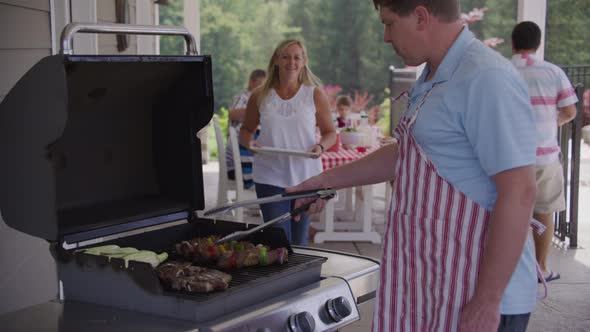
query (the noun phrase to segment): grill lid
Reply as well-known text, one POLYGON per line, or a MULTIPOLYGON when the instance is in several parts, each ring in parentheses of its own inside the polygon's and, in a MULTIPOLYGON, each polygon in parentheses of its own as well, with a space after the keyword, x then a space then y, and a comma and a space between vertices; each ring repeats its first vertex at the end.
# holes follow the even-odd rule
POLYGON ((88 233, 90 237, 98 237, 140 227, 186 218, 190 212, 204 209, 204 199, 200 140, 195 136, 211 119, 214 110, 210 56, 90 56, 54 55, 42 59, 21 78, 0 104, 0 184, 0 209, 4 220, 10 227, 40 238, 57 241, 68 234, 88 233))

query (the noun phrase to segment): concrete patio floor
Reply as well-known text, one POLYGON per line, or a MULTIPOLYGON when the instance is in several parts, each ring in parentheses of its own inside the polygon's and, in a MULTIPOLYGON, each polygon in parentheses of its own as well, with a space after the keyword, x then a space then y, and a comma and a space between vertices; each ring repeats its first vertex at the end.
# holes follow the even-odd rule
MULTIPOLYGON (((582 143, 581 160, 578 229, 578 249, 568 249, 568 242, 554 241, 550 259, 550 267, 561 274, 561 279, 553 281, 548 284, 549 295, 547 299, 539 301, 536 310, 533 314, 527 331, 535 332, 580 331, 590 331, 590 204, 590 146, 582 143)), ((373 257, 380 258, 382 248, 380 244, 374 244, 363 242, 331 242, 322 244, 311 244, 311 246, 325 248, 373 257)), ((218 174, 218 163, 213 160, 203 166, 206 192, 206 208, 214 207, 216 202, 218 174)), ((374 193, 373 213, 374 227, 381 235, 384 231, 383 214, 385 204, 384 185, 376 185, 374 193)), ((339 331, 352 332, 370 331, 372 318, 373 300, 360 306, 361 314, 361 320, 339 331)), ((257 220, 261 217, 245 215, 253 220, 257 220)), ((539 295, 543 288, 539 287, 539 295)))

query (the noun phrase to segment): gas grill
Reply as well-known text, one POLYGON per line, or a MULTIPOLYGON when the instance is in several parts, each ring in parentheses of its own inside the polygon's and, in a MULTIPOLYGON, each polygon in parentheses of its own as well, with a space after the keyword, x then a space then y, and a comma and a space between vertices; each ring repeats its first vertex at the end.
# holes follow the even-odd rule
POLYGON ((175 259, 174 244, 195 237, 226 235, 252 226, 246 224, 201 217, 200 213, 204 208, 204 191, 200 143, 196 133, 206 126, 213 114, 213 91, 210 56, 197 55, 193 37, 183 28, 135 26, 112 24, 70 24, 62 34, 62 53, 44 58, 23 76, 0 104, 0 154, 5 157, 0 166, 0 206, 5 222, 14 229, 50 241, 60 283, 59 300, 0 317, 0 327, 82 330, 95 327, 99 320, 104 329, 141 329, 148 320, 151 328, 165 326, 165 330, 234 331, 332 331, 359 319, 358 304, 374 298, 379 267, 377 262, 368 258, 323 250, 290 246, 282 230, 270 227, 245 239, 274 248, 287 247, 290 253, 288 264, 246 268, 232 273, 232 281, 226 291, 201 294, 171 290, 163 286, 150 264, 131 261, 126 268, 124 260, 84 254, 77 250, 91 246, 109 244, 167 253, 175 259), (187 41, 187 56, 143 56, 71 55, 71 40, 75 33, 124 33, 181 35, 187 41), (19 319, 47 311, 38 319, 19 319), (61 315, 60 319, 49 318, 51 313, 61 315))

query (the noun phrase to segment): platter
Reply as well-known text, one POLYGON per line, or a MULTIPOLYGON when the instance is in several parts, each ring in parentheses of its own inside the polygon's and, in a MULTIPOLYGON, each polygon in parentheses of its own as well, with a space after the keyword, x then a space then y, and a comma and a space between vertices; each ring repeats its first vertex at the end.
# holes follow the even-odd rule
POLYGON ((306 151, 294 150, 270 147, 251 147, 250 149, 255 152, 257 153, 266 154, 285 155, 301 157, 305 157, 309 158, 318 156, 318 154, 306 151))

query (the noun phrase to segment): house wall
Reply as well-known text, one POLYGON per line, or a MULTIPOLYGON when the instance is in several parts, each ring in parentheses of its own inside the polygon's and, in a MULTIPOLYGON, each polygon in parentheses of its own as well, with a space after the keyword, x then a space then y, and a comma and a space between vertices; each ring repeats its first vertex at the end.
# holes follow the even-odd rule
MULTIPOLYGON (((112 34, 98 34, 98 54, 157 54, 157 46, 156 48, 157 38, 154 36, 149 36, 129 35, 128 40, 129 47, 122 52, 118 52, 117 48, 116 35, 112 34)), ((156 12, 156 7, 151 2, 143 0, 128 0, 126 24, 151 25, 156 24, 155 20, 156 12)), ((96 2, 97 9, 96 14, 98 23, 116 23, 115 0, 105 0, 96 2)))
MULTIPOLYGON (((57 281, 55 265, 49 253, 49 246, 48 242, 14 230, 8 227, 0 216, 0 314, 19 309, 34 304, 47 301, 56 297, 57 291, 57 281)), ((52 43, 51 36, 51 29, 50 0, 0 0, 0 101, 4 98, 11 88, 30 67, 42 58, 51 54, 52 43)))
POLYGON ((20 77, 36 62, 43 57, 51 54, 50 11, 49 0, 0 0, 0 71, 2 77, 0 81, 0 101, 20 77))

